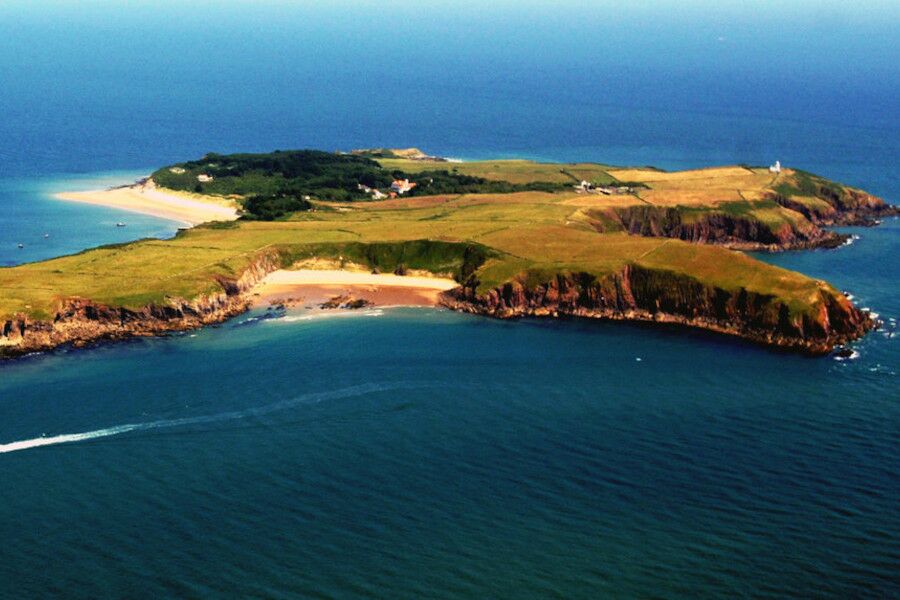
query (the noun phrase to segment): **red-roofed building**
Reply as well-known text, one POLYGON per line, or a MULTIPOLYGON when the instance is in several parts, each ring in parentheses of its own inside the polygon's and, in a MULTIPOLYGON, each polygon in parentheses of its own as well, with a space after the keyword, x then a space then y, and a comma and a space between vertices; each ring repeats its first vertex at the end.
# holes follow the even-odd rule
POLYGON ((407 179, 402 180, 394 180, 391 186, 391 190, 399 194, 405 193, 413 189, 417 185, 415 182, 411 182, 407 179))

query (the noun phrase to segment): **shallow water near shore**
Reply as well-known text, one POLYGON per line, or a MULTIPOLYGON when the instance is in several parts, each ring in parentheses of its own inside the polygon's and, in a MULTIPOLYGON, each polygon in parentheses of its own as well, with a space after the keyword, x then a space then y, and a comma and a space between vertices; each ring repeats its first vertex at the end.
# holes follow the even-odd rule
POLYGON ((172 237, 183 223, 105 207, 87 205, 60 200, 53 197, 58 192, 104 189, 133 182, 147 172, 129 170, 84 174, 34 175, 27 177, 0 177, 0 266, 8 266, 70 254, 99 245, 126 242, 146 237, 165 238, 172 237))
MULTIPOLYGON (((900 369, 900 220, 871 229, 847 229, 860 239, 837 250, 762 255, 758 258, 828 280, 880 315, 886 326, 853 345, 857 358, 842 361, 776 353, 738 340, 690 330, 576 320, 504 322, 432 309, 379 309, 324 314, 293 311, 268 320, 258 311, 198 332, 40 354, 0 365, 0 598, 316 597, 461 598, 484 597, 900 597, 900 409, 897 374, 900 369)), ((454 3, 436 19, 419 6, 403 5, 403 43, 387 43, 376 31, 395 31, 398 11, 360 1, 348 12, 327 3, 253 3, 254 10, 178 4, 179 19, 156 4, 121 12, 87 3, 58 3, 68 29, 13 0, 0 7, 0 266, 35 261, 107 243, 174 235, 178 223, 50 199, 50 192, 125 184, 161 165, 216 152, 416 145, 433 154, 463 158, 518 157, 683 168, 732 163, 768 164, 777 159, 900 202, 898 73, 892 57, 899 19, 857 11, 839 20, 817 5, 728 15, 678 6, 678 18, 621 6, 516 7, 454 3)))

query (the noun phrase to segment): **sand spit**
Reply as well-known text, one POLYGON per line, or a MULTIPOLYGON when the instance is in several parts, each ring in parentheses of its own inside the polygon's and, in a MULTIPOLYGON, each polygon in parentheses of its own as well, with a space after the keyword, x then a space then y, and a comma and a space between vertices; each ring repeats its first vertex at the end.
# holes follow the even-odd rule
POLYGON ((63 192, 54 195, 57 199, 104 206, 181 222, 191 226, 210 221, 230 221, 238 218, 237 208, 234 203, 224 199, 220 200, 204 196, 157 188, 151 179, 145 182, 118 188, 78 192, 63 192))

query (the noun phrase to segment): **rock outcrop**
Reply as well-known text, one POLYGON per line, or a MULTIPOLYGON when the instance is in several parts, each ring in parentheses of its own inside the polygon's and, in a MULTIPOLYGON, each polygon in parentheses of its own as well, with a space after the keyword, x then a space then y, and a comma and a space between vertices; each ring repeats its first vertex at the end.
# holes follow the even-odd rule
POLYGON ((742 290, 733 292, 707 286, 688 277, 631 265, 614 275, 599 279, 587 273, 560 274, 542 283, 530 286, 517 279, 484 293, 477 293, 473 283, 445 293, 441 302, 450 309, 502 318, 563 316, 678 324, 736 336, 770 346, 813 355, 827 354, 836 346, 859 338, 876 324, 842 295, 822 286, 814 314, 793 315, 787 305, 772 296, 742 290))

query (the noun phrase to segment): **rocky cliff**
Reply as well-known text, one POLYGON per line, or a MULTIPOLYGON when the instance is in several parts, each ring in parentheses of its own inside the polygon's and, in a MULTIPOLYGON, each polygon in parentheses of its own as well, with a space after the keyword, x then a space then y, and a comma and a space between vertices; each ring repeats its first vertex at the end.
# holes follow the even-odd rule
POLYGON ((631 206, 608 209, 597 215, 596 227, 603 232, 611 226, 635 235, 675 238, 690 242, 722 245, 733 249, 757 251, 775 251, 820 248, 834 248, 844 243, 848 236, 824 229, 830 226, 870 226, 878 224, 878 219, 900 214, 900 208, 866 192, 807 177, 805 188, 808 197, 822 202, 805 202, 787 193, 771 191, 767 198, 771 206, 777 205, 799 214, 796 219, 774 226, 755 217, 751 211, 746 214, 731 214, 723 210, 710 209, 701 211, 685 207, 631 206))
POLYGON ((631 265, 626 267, 619 273, 599 279, 587 273, 560 274, 536 285, 527 285, 525 276, 480 294, 472 284, 444 293, 443 305, 456 310, 504 318, 531 316, 566 316, 679 324, 736 336, 774 347, 815 355, 829 353, 835 346, 858 338, 874 327, 874 321, 840 294, 827 287, 820 288, 820 299, 813 314, 793 315, 786 305, 774 297, 741 290, 736 292, 706 286, 688 277, 631 265))
POLYGON ((826 205, 816 208, 805 204, 789 196, 774 191, 770 197, 781 206, 803 214, 809 221, 818 226, 876 226, 879 219, 900 214, 900 207, 887 203, 882 199, 862 191, 849 188, 836 188, 828 186, 820 186, 815 193, 815 197, 825 201, 826 205))
POLYGON ((772 251, 825 247, 830 248, 839 246, 845 241, 846 236, 822 229, 809 220, 800 220, 796 223, 785 223, 774 229, 769 225, 755 218, 712 211, 696 215, 689 219, 679 208, 646 206, 633 206, 606 211, 605 216, 622 227, 627 233, 648 236, 673 238, 695 243, 705 243, 722 245, 734 249, 772 251))
MULTIPOLYGON (((707 286, 687 276, 630 265, 614 275, 598 278, 587 273, 562 273, 534 284, 534 277, 523 276, 487 292, 477 293, 476 280, 442 295, 442 304, 456 310, 504 318, 531 316, 568 316, 678 324, 733 335, 768 345, 816 355, 827 353, 836 346, 858 338, 876 324, 841 295, 825 285, 819 290, 820 298, 812 312, 796 316, 777 298, 744 290, 734 292, 707 286)), ((21 316, 0 323, 0 357, 27 354, 69 344, 79 347, 93 342, 164 334, 221 322, 246 310, 250 306, 249 290, 268 273, 281 267, 281 257, 275 252, 258 257, 239 278, 219 278, 219 291, 191 300, 177 298, 136 309, 108 306, 80 298, 62 299, 52 320, 38 321, 21 316)))
POLYGON ((62 298, 52 320, 33 320, 22 314, 0 323, 0 358, 42 351, 69 344, 77 347, 99 341, 151 336, 193 329, 210 324, 219 323, 248 309, 250 300, 246 292, 270 272, 279 268, 279 257, 275 252, 258 256, 238 278, 219 277, 218 281, 219 291, 194 299, 170 298, 164 303, 153 303, 139 309, 106 306, 83 298, 62 298))

